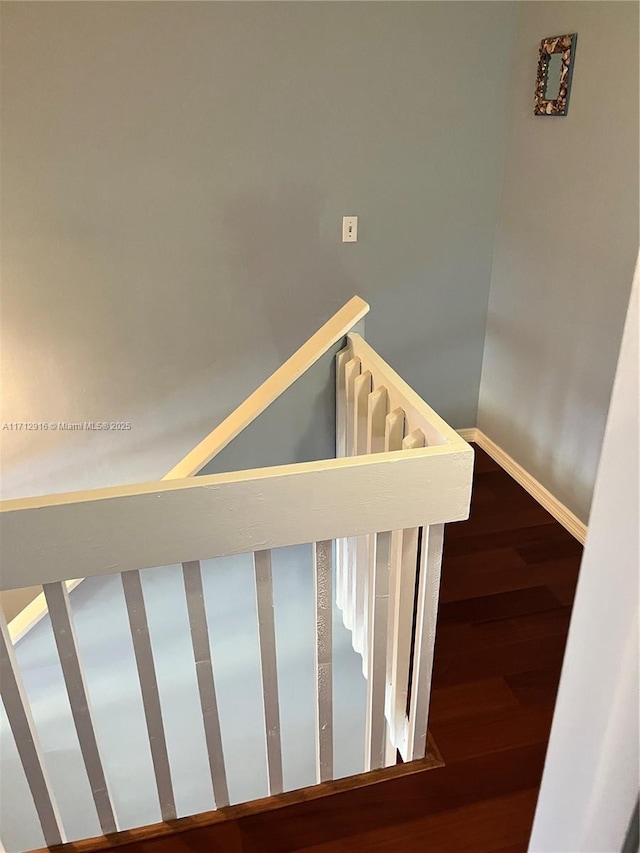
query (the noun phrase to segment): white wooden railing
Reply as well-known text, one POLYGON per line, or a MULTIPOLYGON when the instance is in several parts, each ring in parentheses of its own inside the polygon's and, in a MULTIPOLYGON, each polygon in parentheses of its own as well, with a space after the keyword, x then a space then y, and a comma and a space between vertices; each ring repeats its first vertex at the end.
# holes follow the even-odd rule
MULTIPOLYGON (((406 524, 366 536, 353 536, 337 542, 337 599, 346 626, 352 631, 354 649, 362 655, 367 687, 367 724, 366 769, 375 769, 393 761, 396 748, 405 762, 423 757, 425 753, 443 541, 444 522, 456 519, 443 515, 433 524, 425 513, 419 526, 406 524)), ((446 502, 445 494, 450 488, 461 500, 461 509, 470 495, 472 450, 380 357, 358 334, 349 334, 347 346, 337 356, 337 453, 339 457, 377 454, 382 459, 398 451, 417 451, 411 456, 434 462, 439 455, 445 464, 441 474, 434 466, 412 493, 408 485, 394 498, 399 503, 421 502, 430 488, 446 502)))
MULTIPOLYGON (((333 779, 332 635, 333 565, 336 557, 336 596, 368 680, 365 767, 370 770, 394 763, 396 748, 405 760, 420 759, 425 753, 444 523, 468 517, 473 457, 472 449, 413 392, 358 334, 351 334, 337 360, 337 457, 331 460, 3 502, 1 590, 42 585, 79 743, 102 832, 112 833, 119 828, 91 712, 91 705, 76 641, 66 579, 118 574, 122 579, 162 819, 176 818, 174 790, 140 572, 142 568, 181 564, 213 791, 217 809, 229 805, 225 756, 216 696, 216 661, 212 658, 203 595, 201 560, 239 553, 253 553, 269 794, 283 791, 282 752, 270 549, 312 542, 316 624, 315 666, 317 783, 333 779)), ((0 613, 0 687, 5 708, 47 845, 60 844, 65 836, 6 621, 0 613)))

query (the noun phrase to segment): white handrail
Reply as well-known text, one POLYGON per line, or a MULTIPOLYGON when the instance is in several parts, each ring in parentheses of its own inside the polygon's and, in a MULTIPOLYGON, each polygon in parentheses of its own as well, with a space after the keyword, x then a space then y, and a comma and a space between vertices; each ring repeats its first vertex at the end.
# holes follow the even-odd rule
POLYGON ((240 433, 263 412, 322 356, 335 344, 345 337, 370 310, 369 305, 358 296, 354 296, 311 337, 278 369, 219 425, 208 435, 167 474, 163 479, 179 479, 195 475, 240 433))
POLYGON ((468 515, 473 452, 442 446, 431 447, 176 480, 6 501, 0 503, 0 528, 3 562, 0 590, 64 580, 70 574, 94 576, 347 536, 464 519, 468 515))

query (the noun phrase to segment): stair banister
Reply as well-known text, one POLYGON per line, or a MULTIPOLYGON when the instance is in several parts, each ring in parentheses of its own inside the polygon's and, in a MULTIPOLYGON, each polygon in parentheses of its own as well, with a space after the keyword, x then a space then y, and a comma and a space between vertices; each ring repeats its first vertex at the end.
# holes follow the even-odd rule
MULTIPOLYGON (((280 793, 284 789, 271 568, 272 548, 312 543, 315 632, 316 777, 319 784, 333 778, 332 616, 334 555, 336 560, 335 594, 367 680, 366 736, 363 766, 369 771, 394 763, 397 749, 405 762, 425 757, 444 524, 468 517, 474 451, 354 332, 336 359, 336 459, 201 476, 1 502, 0 511, 3 562, 0 590, 43 584, 83 757, 103 833, 119 827, 101 753, 94 734, 89 694, 84 685, 66 582, 69 577, 121 574, 137 666, 160 806, 164 821, 176 817, 175 801, 140 569, 181 563, 213 792, 217 808, 228 804, 224 747, 216 701, 215 664, 209 647, 200 561, 245 552, 253 555, 269 793, 280 793)), ((48 845, 65 838, 5 619, 0 615, 2 696, 48 845)), ((203 465, 221 442, 220 435, 198 452, 203 465)))

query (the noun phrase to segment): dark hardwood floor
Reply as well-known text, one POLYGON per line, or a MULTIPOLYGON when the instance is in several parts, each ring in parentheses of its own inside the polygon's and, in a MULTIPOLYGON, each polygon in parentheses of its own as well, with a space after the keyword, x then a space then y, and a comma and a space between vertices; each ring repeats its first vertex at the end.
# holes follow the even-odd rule
POLYGON ((474 497, 470 521, 447 527, 430 730, 445 762, 445 766, 265 812, 252 814, 163 838, 142 840, 118 848, 121 853, 169 853, 217 851, 224 853, 336 853, 340 851, 398 851, 402 853, 519 853, 526 850, 537 798, 582 550, 581 546, 481 450, 477 449, 474 497))

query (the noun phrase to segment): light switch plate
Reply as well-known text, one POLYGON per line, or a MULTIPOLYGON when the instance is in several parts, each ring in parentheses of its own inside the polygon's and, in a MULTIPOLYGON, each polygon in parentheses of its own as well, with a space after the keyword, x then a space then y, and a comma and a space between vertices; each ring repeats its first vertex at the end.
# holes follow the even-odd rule
POLYGON ((342 241, 344 242, 357 242, 358 216, 343 216, 342 241))

